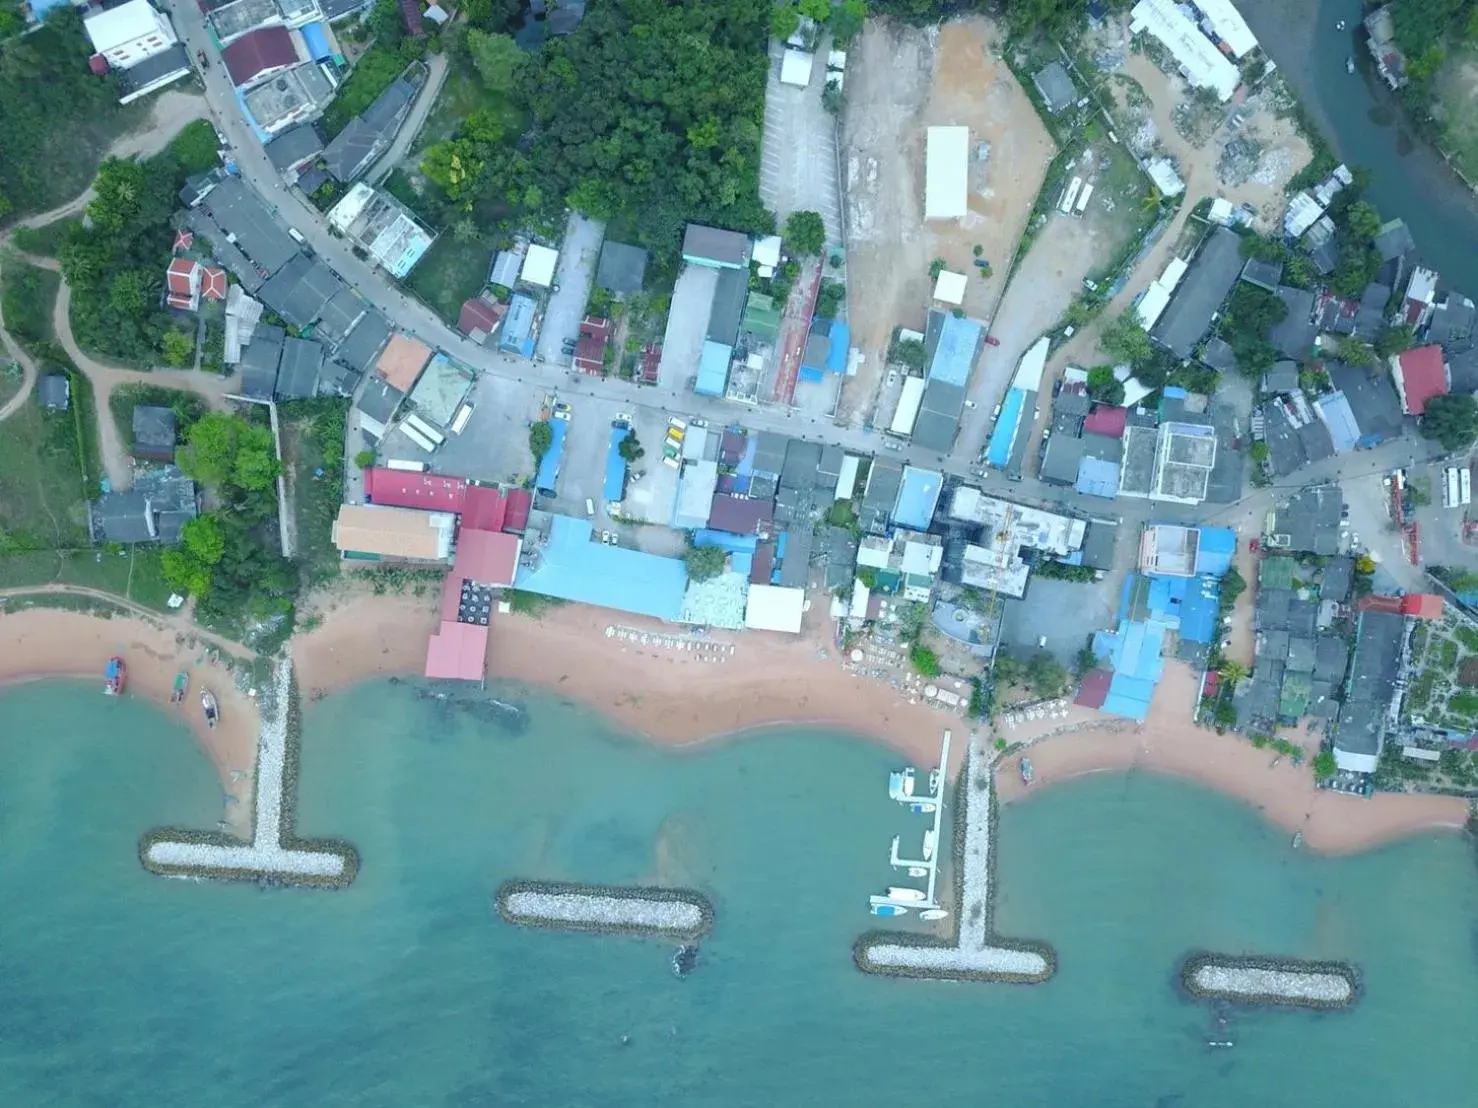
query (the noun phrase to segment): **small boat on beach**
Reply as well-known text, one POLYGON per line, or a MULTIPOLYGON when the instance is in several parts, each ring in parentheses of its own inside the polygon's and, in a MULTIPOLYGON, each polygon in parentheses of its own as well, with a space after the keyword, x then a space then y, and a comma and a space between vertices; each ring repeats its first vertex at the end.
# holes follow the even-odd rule
POLYGON ((902 906, 883 903, 873 904, 871 910, 873 914, 882 917, 895 917, 907 914, 909 908, 902 906))
POLYGON ((887 894, 889 899, 901 901, 923 901, 926 895, 923 891, 909 887, 888 887, 887 894))
POLYGON ((104 691, 105 695, 114 696, 121 695, 125 687, 127 675, 126 665, 122 657, 114 656, 108 662, 105 669, 105 684, 104 691))
POLYGON ((946 918, 949 914, 947 910, 940 908, 935 908, 920 911, 920 919, 927 921, 935 921, 946 918))
POLYGON ((171 698, 171 704, 180 704, 185 698, 188 687, 188 674, 184 672, 180 672, 175 676, 171 698))
POLYGON ((1302 846, 1303 840, 1303 835, 1301 831, 1299 831, 1294 834, 1291 845, 1293 849, 1298 849, 1302 846))
POLYGON ((1022 782, 1028 786, 1032 784, 1034 777, 1034 772, 1032 764, 1028 757, 1023 756, 1020 763, 1020 771, 1022 782))
POLYGON ((673 972, 678 978, 683 978, 689 975, 695 967, 699 951, 698 944, 685 944, 676 949, 671 963, 673 972))
POLYGON ((208 727, 212 729, 216 728, 219 721, 219 708, 217 700, 209 689, 203 691, 201 699, 202 707, 208 727))

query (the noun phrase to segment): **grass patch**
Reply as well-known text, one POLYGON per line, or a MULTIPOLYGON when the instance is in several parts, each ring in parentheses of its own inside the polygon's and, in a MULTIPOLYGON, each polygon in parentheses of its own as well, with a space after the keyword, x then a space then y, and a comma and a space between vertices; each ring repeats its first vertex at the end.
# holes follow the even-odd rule
POLYGON ((0 589, 61 584, 90 588, 114 594, 139 605, 163 612, 168 610, 167 601, 172 591, 164 582, 160 570, 160 550, 150 546, 97 550, 89 548, 31 552, 0 558, 0 589))
POLYGON ((65 218, 37 227, 17 227, 12 236, 14 244, 19 250, 32 254, 50 257, 56 257, 72 228, 80 225, 80 221, 74 218, 65 218))
POLYGON ((6 261, 4 269, 3 308, 6 329, 24 343, 44 343, 53 341, 52 316, 60 281, 60 274, 15 260, 6 261))
POLYGON ((1468 652, 1478 654, 1478 631, 1465 625, 1459 625, 1454 630, 1454 634, 1457 639, 1468 652))
POLYGON ((4 610, 9 613, 16 613, 30 609, 45 609, 77 612, 106 619, 118 617, 126 618, 132 614, 126 607, 96 597, 71 595, 63 593, 34 593, 13 595, 5 599, 4 610))
POLYGON ((1448 709, 1454 713, 1466 717, 1471 717, 1478 714, 1478 692, 1463 691, 1452 696, 1448 702, 1448 709))
POLYGON ((407 286, 453 327, 457 323, 462 303, 480 292, 485 285, 492 254, 491 246, 476 237, 459 242, 453 234, 444 234, 439 237, 409 276, 407 286))
POLYGON ((35 390, 24 405, 7 420, 0 435, 0 554, 84 546, 88 541, 84 500, 86 486, 74 415, 78 406, 64 413, 43 410, 35 390))
POLYGON ((1470 177, 1478 173, 1478 51, 1471 49, 1459 49, 1452 54, 1435 80, 1434 99, 1441 109, 1441 144, 1450 155, 1459 170, 1470 177))
POLYGON ((342 564, 340 553, 332 541, 332 525, 343 497, 343 445, 349 400, 334 398, 289 403, 281 406, 283 454, 292 493, 296 531, 296 554, 305 587, 319 584, 338 575, 342 564))
POLYGON ((6 404, 18 394, 25 380, 24 372, 21 366, 17 363, 0 360, 0 408, 6 404))

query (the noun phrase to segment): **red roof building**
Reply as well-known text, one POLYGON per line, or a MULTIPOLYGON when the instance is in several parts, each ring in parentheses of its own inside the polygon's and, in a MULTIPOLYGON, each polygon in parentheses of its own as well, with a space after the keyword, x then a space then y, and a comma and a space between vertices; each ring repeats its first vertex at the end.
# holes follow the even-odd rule
POLYGON ((660 376, 661 348, 660 344, 651 343, 642 349, 640 363, 642 381, 647 384, 657 385, 660 376))
POLYGON ((604 371, 604 356, 611 335, 612 325, 610 320, 587 317, 581 323, 574 359, 575 367, 591 375, 601 375, 604 371))
POLYGON ((403 23, 407 33, 414 37, 421 37, 424 33, 422 14, 419 0, 399 0, 403 23))
POLYGON ((290 32, 285 27, 275 26, 251 31, 225 46, 221 52, 222 60, 236 87, 241 88, 254 84, 264 78, 297 64, 298 59, 290 32))
POLYGON ((173 251, 177 253, 191 248, 194 240, 194 233, 185 229, 178 229, 176 234, 173 246, 173 251))
POLYGON ((88 65, 91 72, 96 75, 102 75, 107 73, 109 68, 106 58, 101 54, 95 53, 88 58, 88 65))
POLYGON ((1110 671, 1096 668, 1087 672, 1081 680, 1079 691, 1073 704, 1100 710, 1106 701, 1113 675, 1110 671))
POLYGON ((1407 594, 1401 600, 1401 614, 1409 617, 1433 620, 1440 620, 1444 612, 1444 601, 1441 596, 1434 594, 1407 594))
POLYGON ((429 678, 436 678, 480 681, 485 675, 487 646, 490 630, 488 626, 453 621, 442 621, 439 631, 429 638, 424 675, 429 678))
POLYGON ((498 489, 489 486, 469 485, 463 503, 461 524, 463 528, 494 532, 503 531, 506 523, 508 500, 498 489))
POLYGON ((505 498, 506 502, 505 517, 503 529, 507 531, 520 534, 526 529, 532 508, 533 496, 528 489, 516 488, 508 491, 505 498))
POLYGON ((1116 438, 1123 438, 1128 413, 1126 408, 1101 405, 1095 407, 1085 419, 1083 429, 1084 433, 1097 433, 1116 438))
POLYGON ((750 584, 770 585, 773 570, 775 550, 775 543, 765 542, 757 544, 751 563, 750 584))
POLYGON ((366 499, 377 505, 459 513, 463 512, 468 485, 467 479, 390 469, 382 467, 369 467, 364 473, 366 499))
POLYGON ((459 533, 453 574, 485 586, 512 586, 515 577, 522 540, 518 536, 506 533, 464 528, 459 533))
POLYGON ((714 529, 742 535, 753 534, 768 535, 772 518, 771 501, 759 499, 749 499, 717 494, 712 501, 708 525, 714 529))
POLYGON ((507 304, 489 302, 481 297, 475 297, 464 302, 459 313, 459 329, 465 334, 470 336, 479 331, 484 337, 493 333, 507 310, 507 304))
POLYGON ((201 281, 200 268, 196 261, 186 258, 176 258, 171 261, 166 273, 167 303, 172 307, 187 310, 194 310, 198 307, 201 281))
POLYGON ((1434 344, 1404 351, 1391 361, 1393 378, 1405 412, 1412 415, 1423 415, 1428 400, 1435 396, 1444 395, 1449 391, 1449 377, 1441 346, 1434 344))
POLYGON ((227 293, 227 275, 224 269, 202 267, 201 272, 202 277, 201 294, 203 299, 215 301, 225 301, 227 293))

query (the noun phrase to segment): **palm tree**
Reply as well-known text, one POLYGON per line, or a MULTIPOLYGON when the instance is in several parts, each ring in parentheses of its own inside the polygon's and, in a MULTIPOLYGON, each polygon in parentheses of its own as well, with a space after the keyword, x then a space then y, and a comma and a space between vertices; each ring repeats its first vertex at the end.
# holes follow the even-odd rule
POLYGON ((1218 672, 1224 680, 1234 683, 1238 682, 1246 678, 1250 672, 1247 666, 1235 660, 1228 659, 1223 662, 1218 672))

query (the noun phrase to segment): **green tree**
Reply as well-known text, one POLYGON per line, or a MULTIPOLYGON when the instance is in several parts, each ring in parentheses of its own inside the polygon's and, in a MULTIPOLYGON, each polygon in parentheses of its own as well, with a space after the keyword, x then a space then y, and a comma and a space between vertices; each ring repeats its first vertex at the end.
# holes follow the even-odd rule
POLYGON ((1375 348, 1369 344, 1353 336, 1349 336, 1341 340, 1339 348, 1339 358, 1347 364, 1356 367, 1372 367, 1378 365, 1378 360, 1375 348))
POLYGON ((148 182, 143 168, 135 162, 111 158, 103 162, 94 183, 94 197, 87 206, 87 213, 94 227, 105 232, 120 233, 139 213, 148 182))
POLYGON ((1035 693, 1043 698, 1057 696, 1065 690, 1068 679, 1066 669, 1049 654, 1044 651, 1036 654, 1027 662, 1025 676, 1035 693))
POLYGON ((466 30, 465 45, 469 56, 486 89, 490 92, 504 96, 512 89, 519 68, 527 56, 508 35, 486 33, 473 27, 466 30))
POLYGON ((933 649, 920 644, 915 644, 910 651, 910 661, 914 669, 922 676, 926 678, 933 678, 939 676, 941 669, 939 657, 933 649))
POLYGON ((454 202, 461 201, 476 190, 485 168, 476 145, 461 138, 441 141, 428 146, 422 155, 421 170, 432 181, 454 202))
POLYGON ((189 429, 186 446, 179 451, 179 464, 186 473, 206 485, 219 488, 227 486, 254 491, 270 487, 278 472, 270 429, 251 424, 244 418, 214 411, 204 416, 189 429))
POLYGON ((1334 776, 1337 771, 1337 766, 1334 754, 1327 750, 1322 750, 1312 759, 1312 768, 1315 779, 1319 781, 1326 780, 1334 776))
POLYGON ((1410 348, 1414 341, 1414 330, 1409 324, 1402 323, 1394 325, 1385 325, 1377 335, 1374 344, 1375 352, 1383 358, 1389 358, 1410 348))
POLYGON ((684 557, 688 574, 691 580, 699 582, 711 579, 723 573, 727 565, 727 555, 722 548, 711 546, 696 546, 689 549, 684 557))
POLYGON ((182 172, 192 174, 203 172, 220 164, 219 149, 219 140, 214 127, 208 120, 200 119, 187 124, 171 143, 171 150, 182 172))
POLYGON ((532 423, 529 432, 529 447, 536 467, 541 463, 543 458, 552 445, 553 437, 552 424, 547 420, 532 423))
POLYGON ((205 566, 213 566, 220 562, 224 553, 226 538, 218 517, 211 513, 207 513, 185 523, 181 530, 181 543, 186 552, 205 566))
POLYGON ((629 464, 634 463, 644 456, 645 452, 634 430, 630 430, 623 438, 619 445, 619 453, 623 460, 629 464))
POLYGON ((797 6, 800 14, 818 23, 824 23, 829 17, 831 10, 830 0, 798 0, 797 6))
POLYGON ((1122 404, 1125 396, 1124 384, 1115 378, 1113 368, 1109 366, 1098 366, 1088 370, 1087 387, 1090 397, 1097 402, 1116 406, 1122 404))
POLYGON ((354 462, 357 467, 361 469, 365 469, 375 465, 376 457, 375 451, 368 449, 357 452, 354 458, 354 462))
POLYGON ((829 21, 833 36, 839 45, 846 45, 862 31, 867 12, 865 0, 843 0, 831 8, 829 21))
POLYGON ((799 29, 800 19, 800 14, 797 8, 790 2, 776 4, 773 8, 770 19, 770 33, 773 37, 782 41, 789 39, 799 29))
POLYGON ((931 262, 929 268, 929 275, 931 280, 937 280, 940 275, 947 267, 947 261, 942 257, 936 257, 931 262))
POLYGON ((165 583, 178 591, 199 597, 209 594, 212 581, 211 569, 182 548, 171 548, 163 551, 160 556, 160 571, 165 583))
POLYGON ((1383 222, 1379 213, 1373 204, 1365 200, 1359 200, 1349 205, 1345 213, 1345 222, 1350 235, 1363 243, 1368 243, 1378 235, 1383 222))
POLYGON ((795 211, 786 220, 783 238, 790 248, 798 257, 807 257, 820 254, 825 247, 826 235, 823 221, 820 215, 813 211, 795 211))
POLYGON ((1465 449, 1471 445, 1478 436, 1478 403, 1472 395, 1466 393, 1431 397, 1426 403, 1419 430, 1423 437, 1438 441, 1446 450, 1453 451, 1465 449))
POLYGON ((1219 591, 1220 603, 1224 608, 1229 609, 1234 605, 1236 601, 1246 590, 1247 584, 1245 579, 1236 566, 1230 566, 1221 581, 1219 591))
POLYGON ((1342 297, 1357 298, 1374 279, 1381 261, 1379 253, 1369 247, 1347 239, 1341 246, 1340 257, 1330 281, 1331 288, 1342 297))
POLYGON ((166 364, 171 366, 182 367, 190 365, 193 359, 195 347, 194 340, 187 334, 177 329, 170 329, 163 334, 161 341, 161 351, 166 364))
POLYGON ((1268 445, 1265 441, 1254 441, 1249 448, 1249 456, 1253 462, 1259 465, 1263 465, 1267 464, 1270 458, 1270 449, 1268 445))
POLYGON ((1151 360, 1154 352, 1149 335, 1140 324, 1133 308, 1126 310, 1105 329, 1099 340, 1099 347, 1117 363, 1124 363, 1136 367, 1151 360))

